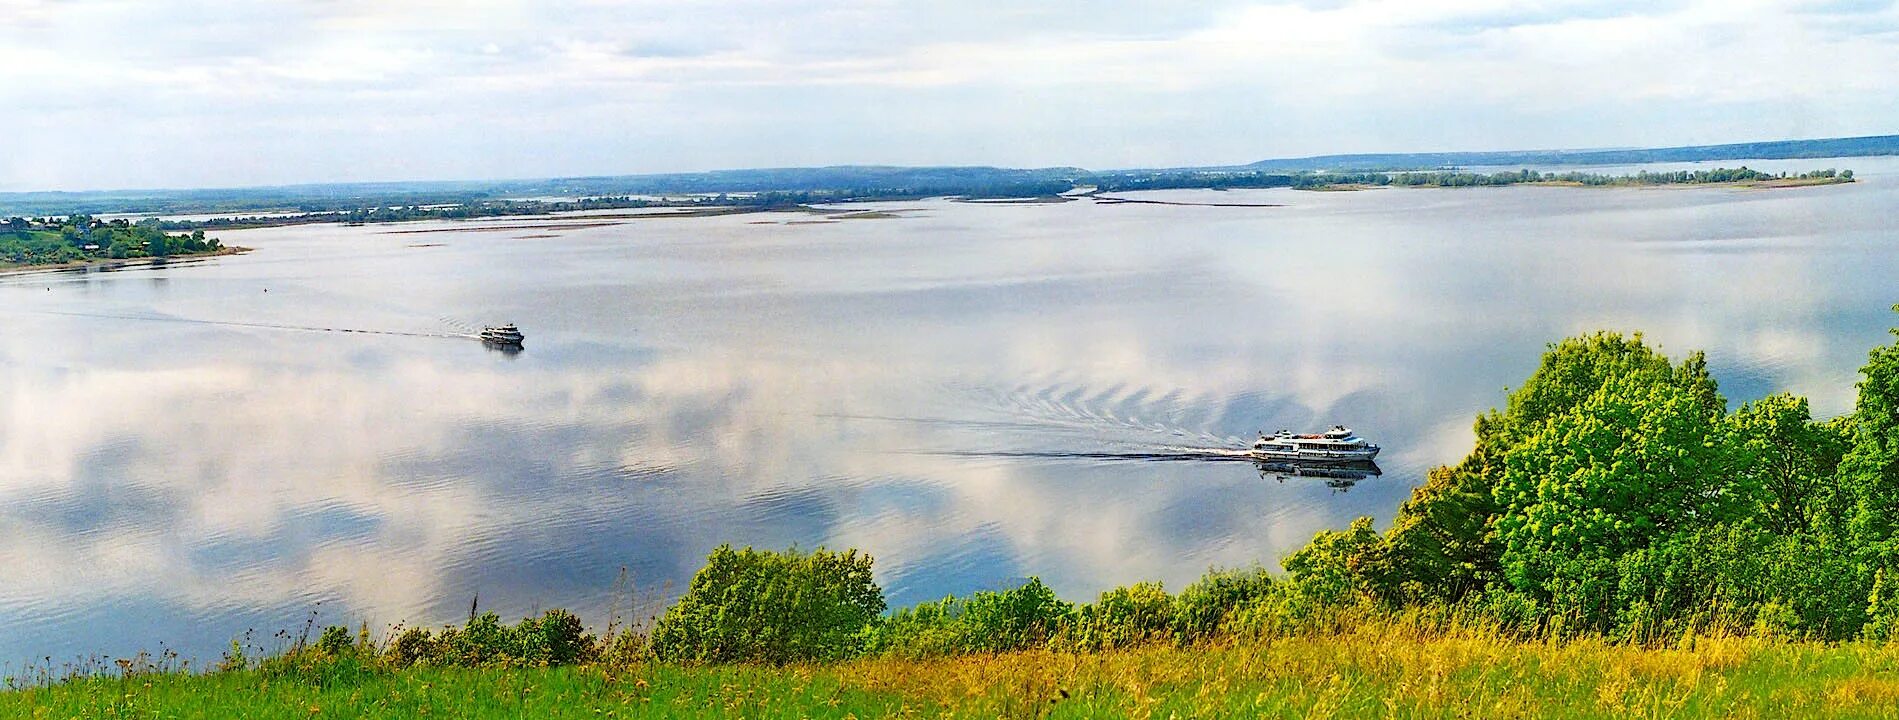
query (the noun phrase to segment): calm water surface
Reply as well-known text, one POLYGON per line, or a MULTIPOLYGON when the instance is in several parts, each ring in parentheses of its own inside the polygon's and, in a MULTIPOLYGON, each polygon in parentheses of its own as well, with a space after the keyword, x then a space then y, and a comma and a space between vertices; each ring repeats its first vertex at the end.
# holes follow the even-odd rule
POLYGON ((604 622, 622 569, 636 588, 679 587, 718 543, 867 549, 893 605, 1042 577, 1071 600, 1144 578, 1179 588, 1211 566, 1270 565, 1315 533, 1369 513, 1384 522, 1428 468, 1468 451, 1471 419, 1529 373, 1546 342, 1589 329, 1639 330, 1673 354, 1704 348, 1727 394, 1738 402, 1784 388, 1810 396, 1821 415, 1849 409, 1857 365, 1895 319, 1887 308, 1899 299, 1899 161, 1792 161, 1789 168, 1854 167, 1862 183, 1772 192, 1705 188, 1169 192, 1141 196, 1185 202, 1279 202, 1281 207, 911 202, 850 207, 893 214, 840 220, 792 213, 693 218, 518 219, 357 227, 313 226, 220 234, 255 253, 169 267, 0 277, 0 664, 167 647, 206 658, 249 629, 261 637, 304 621, 434 624, 464 617, 471 601, 511 616, 560 605, 604 622), (1275 474, 1216 456, 1261 429, 1316 427, 1346 422, 1385 447, 1381 475, 1350 484, 1275 474), (522 325, 528 349, 511 356, 458 336, 502 320, 522 325))

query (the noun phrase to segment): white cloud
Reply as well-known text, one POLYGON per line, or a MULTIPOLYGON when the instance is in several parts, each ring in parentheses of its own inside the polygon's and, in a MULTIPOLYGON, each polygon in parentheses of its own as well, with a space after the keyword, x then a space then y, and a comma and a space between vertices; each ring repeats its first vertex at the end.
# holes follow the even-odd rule
POLYGON ((477 2, 325 0, 286 4, 0 0, 0 84, 33 108, 0 117, 0 188, 214 185, 304 181, 616 173, 853 162, 1116 166, 1241 162, 1276 155, 1352 151, 1658 144, 1891 131, 1899 95, 1899 9, 1870 2, 1508 3, 1492 0, 1271 3, 925 3, 493 1, 477 2))

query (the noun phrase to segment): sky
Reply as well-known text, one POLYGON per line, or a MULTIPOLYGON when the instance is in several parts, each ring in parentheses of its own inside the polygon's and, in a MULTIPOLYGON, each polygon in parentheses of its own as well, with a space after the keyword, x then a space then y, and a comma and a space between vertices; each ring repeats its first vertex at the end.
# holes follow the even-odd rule
POLYGON ((10 102, 0 117, 0 190, 216 187, 343 181, 520 178, 850 164, 1141 167, 1244 163, 1266 158, 1336 153, 1651 146, 1899 133, 1899 9, 1893 0, 1697 1, 1296 0, 1287 2, 935 1, 688 0, 613 2, 594 0, 294 0, 242 3, 178 0, 0 0, 0 90, 10 102))

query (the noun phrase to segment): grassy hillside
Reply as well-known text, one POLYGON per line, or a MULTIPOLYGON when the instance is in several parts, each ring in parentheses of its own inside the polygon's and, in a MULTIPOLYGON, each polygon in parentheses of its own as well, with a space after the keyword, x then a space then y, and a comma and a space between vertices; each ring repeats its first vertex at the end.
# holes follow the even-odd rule
POLYGON ((30 718, 565 718, 714 717, 721 718, 970 717, 1267 717, 1852 718, 1899 717, 1899 646, 1862 643, 1835 645, 1732 638, 1687 640, 1672 647, 1646 648, 1587 639, 1556 643, 1515 641, 1487 631, 1441 632, 1389 621, 1332 632, 1274 638, 1230 639, 1194 647, 1152 646, 1082 655, 1041 650, 921 660, 882 658, 827 665, 697 667, 649 662, 524 669, 413 668, 399 671, 353 666, 304 673, 256 669, 209 675, 135 674, 0 694, 0 716, 30 718))

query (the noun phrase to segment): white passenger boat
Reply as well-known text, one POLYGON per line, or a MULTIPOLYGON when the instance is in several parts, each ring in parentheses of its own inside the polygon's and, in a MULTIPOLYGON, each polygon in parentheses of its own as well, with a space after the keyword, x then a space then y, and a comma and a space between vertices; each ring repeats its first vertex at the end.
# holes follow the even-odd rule
POLYGON ((1331 430, 1316 434, 1295 434, 1284 429, 1269 437, 1263 433, 1249 450, 1257 458, 1304 462, 1331 462, 1335 463, 1368 462, 1377 457, 1380 447, 1355 435, 1348 427, 1335 425, 1331 430))
POLYGON ((479 336, 484 343, 497 346, 518 347, 524 343, 524 336, 514 324, 505 324, 507 325, 486 327, 480 331, 479 336))

